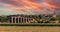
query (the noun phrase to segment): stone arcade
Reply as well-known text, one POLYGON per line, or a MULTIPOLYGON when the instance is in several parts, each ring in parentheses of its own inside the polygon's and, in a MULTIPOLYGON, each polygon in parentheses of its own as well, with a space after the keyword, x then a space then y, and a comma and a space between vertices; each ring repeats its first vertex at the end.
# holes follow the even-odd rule
POLYGON ((28 23, 36 21, 32 18, 28 17, 26 17, 16 16, 12 16, 11 15, 10 20, 11 18, 10 23, 28 23))

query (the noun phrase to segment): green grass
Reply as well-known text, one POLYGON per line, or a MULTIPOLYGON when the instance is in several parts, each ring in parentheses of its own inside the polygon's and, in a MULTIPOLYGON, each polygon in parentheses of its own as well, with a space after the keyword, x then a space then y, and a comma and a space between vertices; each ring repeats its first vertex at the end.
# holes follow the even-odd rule
POLYGON ((24 23, 20 24, 22 23, 18 24, 0 24, 0 26, 60 26, 60 23, 31 23, 29 24, 27 23, 28 24, 24 23))

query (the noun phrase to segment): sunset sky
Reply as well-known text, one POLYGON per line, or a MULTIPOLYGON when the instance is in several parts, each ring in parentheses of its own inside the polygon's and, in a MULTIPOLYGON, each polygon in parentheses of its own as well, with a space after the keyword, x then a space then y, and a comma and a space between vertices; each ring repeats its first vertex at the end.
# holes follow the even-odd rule
POLYGON ((54 11, 56 11, 56 13, 60 13, 60 0, 0 0, 0 15, 5 15, 18 14, 28 14, 26 15, 31 14, 53 14, 54 11))

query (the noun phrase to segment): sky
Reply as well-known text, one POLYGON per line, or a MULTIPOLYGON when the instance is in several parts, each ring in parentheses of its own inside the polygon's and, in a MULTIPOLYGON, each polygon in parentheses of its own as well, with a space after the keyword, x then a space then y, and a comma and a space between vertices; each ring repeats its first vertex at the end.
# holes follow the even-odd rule
POLYGON ((55 10, 57 14, 58 13, 59 15, 60 11, 60 0, 0 0, 0 15, 7 15, 20 14, 26 14, 27 15, 34 14, 32 15, 37 14, 53 14, 55 10))

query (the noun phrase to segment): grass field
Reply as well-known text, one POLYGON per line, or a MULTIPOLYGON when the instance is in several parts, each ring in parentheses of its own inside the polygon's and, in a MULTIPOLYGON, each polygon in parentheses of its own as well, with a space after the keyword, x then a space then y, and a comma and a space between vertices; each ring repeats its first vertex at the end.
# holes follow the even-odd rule
POLYGON ((0 26, 0 32, 60 32, 60 27, 56 26, 0 26))
POLYGON ((48 23, 47 24, 45 23, 40 24, 42 23, 37 23, 27 24, 29 23, 25 24, 21 23, 23 24, 13 24, 5 23, 7 24, 2 23, 4 24, 0 24, 0 32, 60 32, 60 23, 48 23))
POLYGON ((3 24, 5 23, 2 24, 1 22, 0 26, 60 26, 60 23, 21 23, 17 24, 16 22, 16 24, 8 23, 3 24))

